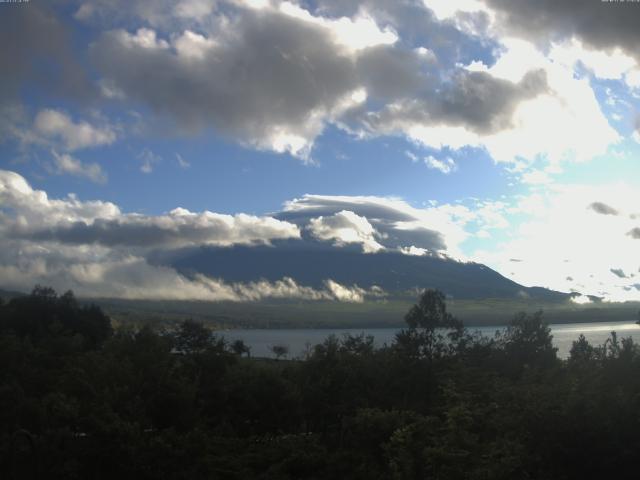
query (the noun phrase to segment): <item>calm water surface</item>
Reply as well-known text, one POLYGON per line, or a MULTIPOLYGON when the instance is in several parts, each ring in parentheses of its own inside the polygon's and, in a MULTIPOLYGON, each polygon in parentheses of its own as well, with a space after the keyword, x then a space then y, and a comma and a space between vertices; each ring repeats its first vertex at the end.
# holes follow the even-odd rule
MULTIPOLYGON (((252 356, 263 357, 273 357, 270 347, 274 345, 283 345, 289 348, 289 357, 302 356, 308 347, 323 342, 329 335, 334 334, 340 337, 345 334, 357 335, 362 333, 373 336, 377 347, 392 343, 396 333, 401 329, 391 328, 371 328, 369 329, 242 329, 228 330, 220 332, 229 341, 241 339, 250 347, 252 356)), ((640 326, 632 322, 624 323, 614 322, 555 324, 550 325, 554 344, 558 349, 558 356, 562 358, 568 357, 572 342, 582 333, 592 345, 602 344, 608 337, 611 331, 616 331, 619 338, 632 337, 635 341, 640 342, 640 326)), ((490 336, 504 327, 494 326, 492 327, 477 327, 469 329, 480 331, 483 335, 490 336)))

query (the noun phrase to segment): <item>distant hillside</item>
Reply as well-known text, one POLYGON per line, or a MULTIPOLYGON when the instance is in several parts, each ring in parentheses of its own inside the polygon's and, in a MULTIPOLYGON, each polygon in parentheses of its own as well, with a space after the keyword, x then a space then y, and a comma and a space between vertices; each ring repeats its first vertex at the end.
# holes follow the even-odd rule
MULTIPOLYGON (((399 328, 407 326, 403 318, 416 299, 408 297, 404 299, 366 301, 362 303, 350 303, 330 301, 311 302, 307 301, 289 302, 262 301, 237 303, 233 302, 171 301, 105 299, 85 299, 85 301, 98 303, 118 324, 143 324, 150 322, 159 325, 169 325, 187 318, 204 322, 219 329, 234 328, 379 328, 392 327, 399 328)), ((452 300, 447 302, 450 311, 468 327, 507 325, 519 311, 531 313, 544 310, 544 318, 548 323, 627 322, 636 320, 640 303, 609 303, 597 305, 579 305, 572 302, 546 302, 542 300, 522 299, 484 299, 480 300, 452 300)))
POLYGON ((8 300, 12 298, 18 297, 26 295, 25 293, 9 290, 0 289, 0 297, 4 300, 8 300))
POLYGON ((277 246, 216 248, 206 247, 174 253, 171 258, 155 259, 160 263, 167 263, 186 275, 200 273, 230 282, 248 282, 263 279, 274 281, 288 276, 304 286, 321 287, 324 280, 331 279, 344 285, 356 285, 366 288, 376 285, 392 294, 409 293, 413 296, 416 289, 433 288, 440 289, 450 297, 462 299, 501 298, 516 298, 521 297, 549 301, 565 301, 569 295, 538 287, 528 288, 508 279, 486 266, 478 263, 465 263, 429 256, 413 256, 396 253, 363 254, 352 249, 334 248, 292 248, 288 245, 277 246))

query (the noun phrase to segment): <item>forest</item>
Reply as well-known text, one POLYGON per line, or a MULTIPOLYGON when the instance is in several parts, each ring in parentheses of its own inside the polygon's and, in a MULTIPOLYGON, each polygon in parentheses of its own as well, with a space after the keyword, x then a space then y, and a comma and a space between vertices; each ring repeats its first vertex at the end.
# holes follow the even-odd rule
POLYGON ((60 295, 47 287, 36 287, 31 294, 0 303, 0 477, 11 479, 118 479, 541 479, 636 478, 640 445, 640 348, 629 338, 619 339, 614 331, 603 345, 590 345, 582 336, 576 339, 568 359, 558 359, 543 312, 517 314, 506 329, 489 338, 472 333, 448 311, 443 293, 426 290, 405 316, 406 326, 391 345, 376 349, 370 336, 331 337, 310 349, 304 359, 256 359, 242 342, 227 343, 224 338, 197 321, 185 319, 171 328, 118 325, 116 329, 100 307, 80 303, 71 292, 60 295))

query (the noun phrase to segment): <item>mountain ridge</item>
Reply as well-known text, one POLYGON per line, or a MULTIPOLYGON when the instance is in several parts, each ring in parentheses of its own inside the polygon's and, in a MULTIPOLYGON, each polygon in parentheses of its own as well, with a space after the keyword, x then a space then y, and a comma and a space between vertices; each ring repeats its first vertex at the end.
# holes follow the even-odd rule
POLYGON ((356 285, 362 288, 380 287, 388 294, 403 294, 427 288, 438 288, 451 298, 470 299, 493 298, 530 298, 549 301, 563 301, 569 299, 569 294, 554 291, 541 287, 525 287, 507 278, 483 264, 472 262, 465 263, 451 259, 432 256, 415 256, 394 252, 384 252, 365 254, 351 248, 323 248, 316 246, 291 248, 284 241, 278 245, 264 246, 203 247, 172 252, 169 256, 151 257, 154 263, 170 265, 186 276, 201 274, 235 283, 244 283, 262 280, 276 281, 286 277, 294 279, 298 284, 319 288, 329 279, 344 285, 356 285))

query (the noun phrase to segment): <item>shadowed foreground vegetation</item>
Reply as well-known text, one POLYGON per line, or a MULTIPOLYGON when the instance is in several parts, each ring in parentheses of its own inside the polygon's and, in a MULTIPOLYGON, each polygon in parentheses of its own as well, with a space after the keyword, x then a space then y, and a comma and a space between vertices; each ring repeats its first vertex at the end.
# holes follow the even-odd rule
POLYGON ((112 330, 110 319, 98 308, 78 305, 71 292, 58 297, 51 289, 37 287, 30 295, 0 305, 0 470, 2 478, 285 479, 507 479, 637 478, 637 462, 640 446, 640 350, 631 339, 618 339, 614 333, 604 345, 592 346, 582 337, 575 341, 568 360, 557 359, 548 328, 540 313, 517 315, 506 330, 492 338, 471 335, 446 309, 442 294, 427 290, 406 316, 407 327, 390 347, 375 350, 372 337, 330 337, 310 350, 304 361, 252 359, 240 341, 230 345, 198 322, 184 321, 172 330, 158 331, 148 327, 112 330))

